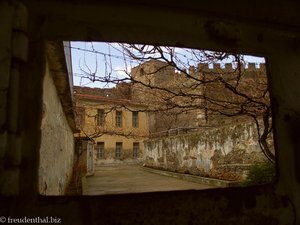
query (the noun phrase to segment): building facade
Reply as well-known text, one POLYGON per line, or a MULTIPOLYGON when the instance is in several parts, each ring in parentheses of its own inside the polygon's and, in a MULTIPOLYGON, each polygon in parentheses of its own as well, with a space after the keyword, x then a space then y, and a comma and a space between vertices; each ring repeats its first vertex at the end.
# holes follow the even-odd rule
POLYGON ((75 99, 76 103, 77 121, 81 131, 77 138, 82 137, 87 137, 93 141, 93 154, 87 156, 93 158, 94 164, 119 163, 137 163, 142 161, 144 148, 143 141, 148 137, 149 133, 148 116, 144 109, 145 106, 138 104, 131 100, 131 88, 129 84, 120 84, 113 88, 106 89, 82 87, 74 87, 75 99))
POLYGON ((233 67, 231 63, 226 63, 223 68, 220 64, 216 63, 211 67, 206 63, 199 63, 197 67, 191 66, 186 69, 177 70, 168 63, 157 60, 150 60, 131 69, 131 74, 133 82, 132 88, 133 98, 138 102, 147 102, 150 119, 150 134, 160 133, 167 130, 180 129, 192 129, 204 127, 217 126, 235 122, 238 120, 244 122, 246 116, 248 120, 251 119, 248 115, 261 118, 265 112, 270 117, 270 106, 265 65, 261 64, 257 68, 254 63, 249 63, 247 69, 243 63, 239 67, 233 67))
MULTIPOLYGON (((132 89, 132 95, 134 100, 141 103, 145 101, 148 105, 149 119, 149 125, 150 135, 168 130, 180 128, 192 128, 197 127, 203 124, 204 111, 200 108, 177 107, 180 105, 184 105, 183 102, 187 102, 187 107, 190 102, 187 97, 182 98, 178 93, 187 91, 186 85, 191 85, 191 80, 186 79, 183 73, 176 72, 174 67, 170 66, 168 63, 152 59, 131 69, 131 74, 133 82, 132 89)), ((201 87, 192 90, 194 93, 201 94, 203 90, 201 87)), ((202 103, 201 98, 194 101, 200 103, 202 103)))
POLYGON ((224 68, 217 64, 210 68, 207 64, 200 64, 196 67, 191 67, 187 70, 177 71, 167 63, 156 60, 150 60, 132 69, 133 89, 133 96, 137 101, 149 103, 150 127, 150 140, 146 141, 145 159, 144 166, 176 172, 188 173, 221 179, 238 180, 245 179, 251 164, 272 160, 275 155, 271 130, 271 112, 267 84, 266 70, 263 64, 258 68, 252 63, 245 68, 243 63, 237 67, 232 67, 232 64, 225 64, 224 68))

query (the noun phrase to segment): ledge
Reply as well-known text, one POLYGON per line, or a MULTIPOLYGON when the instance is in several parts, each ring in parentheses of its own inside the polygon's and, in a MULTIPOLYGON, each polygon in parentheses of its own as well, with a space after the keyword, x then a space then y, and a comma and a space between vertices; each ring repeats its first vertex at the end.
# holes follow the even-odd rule
POLYGON ((172 177, 188 181, 198 183, 203 184, 220 187, 222 188, 233 187, 242 186, 241 182, 233 181, 229 181, 211 178, 197 176, 188 174, 184 174, 173 172, 163 170, 159 170, 142 166, 144 167, 139 167, 143 170, 153 173, 166 176, 172 177))

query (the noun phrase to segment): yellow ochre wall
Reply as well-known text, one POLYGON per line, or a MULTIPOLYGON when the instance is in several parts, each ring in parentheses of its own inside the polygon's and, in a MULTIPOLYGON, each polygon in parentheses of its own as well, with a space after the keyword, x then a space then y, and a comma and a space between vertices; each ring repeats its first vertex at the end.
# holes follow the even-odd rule
POLYGON ((115 107, 114 103, 109 104, 89 101, 85 100, 81 100, 77 102, 77 107, 83 107, 85 110, 85 120, 82 126, 80 136, 88 135, 90 137, 94 140, 94 162, 98 164, 141 161, 143 157, 144 147, 143 141, 148 137, 149 133, 148 116, 146 112, 142 112, 138 106, 115 107), (104 109, 105 116, 104 126, 98 126, 96 121, 97 113, 97 109, 104 109), (104 142, 104 158, 100 159, 97 158, 97 142, 104 142), (118 159, 115 158, 116 150, 116 142, 122 142, 122 156, 118 159), (116 111, 122 111, 122 127, 116 127, 116 111), (138 127, 132 127, 132 111, 138 111, 138 127), (137 159, 133 157, 133 143, 139 143, 139 150, 137 159))

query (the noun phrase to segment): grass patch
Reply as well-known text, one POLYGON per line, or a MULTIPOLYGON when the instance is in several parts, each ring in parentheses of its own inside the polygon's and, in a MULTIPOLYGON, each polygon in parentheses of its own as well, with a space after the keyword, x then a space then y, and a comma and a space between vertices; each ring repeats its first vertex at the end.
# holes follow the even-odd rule
POLYGON ((245 185, 260 185, 274 182, 276 177, 276 171, 275 164, 270 162, 265 162, 263 163, 255 164, 250 167, 247 178, 245 182, 245 185))

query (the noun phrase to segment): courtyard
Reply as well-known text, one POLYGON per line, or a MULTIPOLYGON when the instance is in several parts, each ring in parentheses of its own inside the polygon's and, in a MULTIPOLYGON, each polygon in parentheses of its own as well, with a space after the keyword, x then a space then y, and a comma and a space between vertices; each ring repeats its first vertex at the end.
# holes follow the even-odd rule
POLYGON ((187 190, 199 190, 203 189, 216 188, 215 186, 211 186, 203 184, 196 183, 162 175, 152 173, 143 169, 140 165, 111 165, 109 166, 97 166, 95 169, 94 175, 86 177, 83 183, 83 195, 96 195, 119 194, 130 193, 153 192, 164 191, 187 190))

